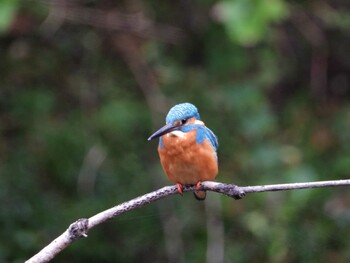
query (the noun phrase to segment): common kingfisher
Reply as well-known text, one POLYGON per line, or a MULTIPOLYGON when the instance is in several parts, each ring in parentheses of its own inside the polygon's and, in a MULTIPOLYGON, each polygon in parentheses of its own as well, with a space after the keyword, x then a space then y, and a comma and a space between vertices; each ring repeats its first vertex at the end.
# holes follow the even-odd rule
MULTIPOLYGON (((148 141, 160 136, 158 150, 161 164, 165 173, 169 180, 177 185, 178 192, 182 194, 183 185, 195 185, 198 190, 202 181, 211 181, 215 179, 218 173, 218 160, 217 156, 218 142, 216 135, 210 129, 205 126, 204 122, 200 120, 200 116, 197 108, 192 103, 180 103, 171 108, 166 117, 166 125, 161 128, 149 137, 148 141)), ((197 200, 204 200, 206 197, 206 192, 197 190, 194 193, 197 200)))

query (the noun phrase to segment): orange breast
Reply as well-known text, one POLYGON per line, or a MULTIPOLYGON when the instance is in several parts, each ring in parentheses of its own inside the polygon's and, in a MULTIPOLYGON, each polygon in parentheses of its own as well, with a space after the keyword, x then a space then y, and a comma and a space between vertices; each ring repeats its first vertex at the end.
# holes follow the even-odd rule
POLYGON ((179 137, 168 134, 164 135, 162 138, 163 147, 159 147, 158 150, 162 166, 167 176, 172 183, 189 184, 195 184, 200 181, 214 180, 218 172, 218 165, 215 151, 207 138, 202 143, 198 144, 196 142, 196 130, 192 130, 192 131, 185 133, 185 137, 179 137))

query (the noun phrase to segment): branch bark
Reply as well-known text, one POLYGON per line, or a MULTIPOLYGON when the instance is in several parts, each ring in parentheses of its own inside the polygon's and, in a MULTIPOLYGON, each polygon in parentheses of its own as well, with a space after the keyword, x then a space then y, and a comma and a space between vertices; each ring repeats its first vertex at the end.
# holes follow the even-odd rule
MULTIPOLYGON (((71 224, 67 230, 39 252, 31 258, 26 261, 26 263, 37 263, 48 262, 64 249, 76 240, 82 237, 86 237, 89 230, 98 225, 103 223, 108 220, 134 209, 139 208, 171 195, 177 194, 177 186, 167 186, 160 189, 138 197, 101 212, 89 218, 82 218, 71 224)), ((350 179, 343 180, 321 181, 315 182, 295 183, 251 186, 247 186, 241 187, 236 185, 217 182, 207 181, 201 183, 201 190, 206 190, 224 194, 235 199, 241 199, 248 193, 252 193, 274 191, 278 191, 293 190, 311 188, 337 187, 342 186, 350 186, 350 179)), ((188 192, 195 190, 195 186, 184 186, 183 191, 188 192)))

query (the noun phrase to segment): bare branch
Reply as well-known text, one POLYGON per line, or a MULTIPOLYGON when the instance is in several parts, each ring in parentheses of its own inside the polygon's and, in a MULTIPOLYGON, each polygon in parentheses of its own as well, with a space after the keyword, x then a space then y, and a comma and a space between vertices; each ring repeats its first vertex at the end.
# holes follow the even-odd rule
POLYGON ((257 186, 253 186, 239 187, 246 193, 266 192, 269 191, 278 191, 293 190, 311 188, 337 187, 342 186, 350 186, 350 179, 346 179, 342 180, 338 180, 322 181, 313 182, 295 183, 279 184, 267 185, 257 186))
MULTIPOLYGON (((25 262, 28 263, 48 262, 52 259, 60 252, 74 241, 82 237, 87 237, 87 232, 92 228, 108 220, 134 209, 139 208, 168 196, 177 194, 177 186, 167 186, 147 194, 143 195, 99 213, 93 216, 88 219, 84 218, 78 220, 69 226, 67 230, 30 259, 25 262)), ((313 182, 297 183, 251 186, 240 187, 236 185, 209 181, 203 182, 201 184, 201 190, 206 190, 221 193, 234 198, 235 199, 241 199, 248 193, 252 193, 274 191, 297 190, 298 189, 331 187, 346 186, 350 186, 350 179, 346 179, 344 180, 323 181, 313 182)), ((195 186, 184 186, 183 191, 188 192, 195 190, 195 186)))

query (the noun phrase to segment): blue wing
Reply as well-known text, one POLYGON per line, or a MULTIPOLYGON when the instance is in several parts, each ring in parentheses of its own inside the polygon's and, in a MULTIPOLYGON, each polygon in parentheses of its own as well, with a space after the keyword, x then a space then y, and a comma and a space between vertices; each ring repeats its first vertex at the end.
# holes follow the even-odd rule
POLYGON ((207 138, 209 138, 210 141, 216 152, 218 149, 219 145, 217 137, 209 128, 205 127, 204 126, 207 138))
POLYGON ((200 125, 196 124, 194 124, 190 125, 184 126, 180 129, 184 132, 187 132, 193 129, 195 129, 197 130, 196 141, 197 143, 201 143, 206 139, 208 139, 211 144, 216 152, 218 148, 219 144, 218 145, 218 140, 216 136, 210 129, 205 126, 200 125))

